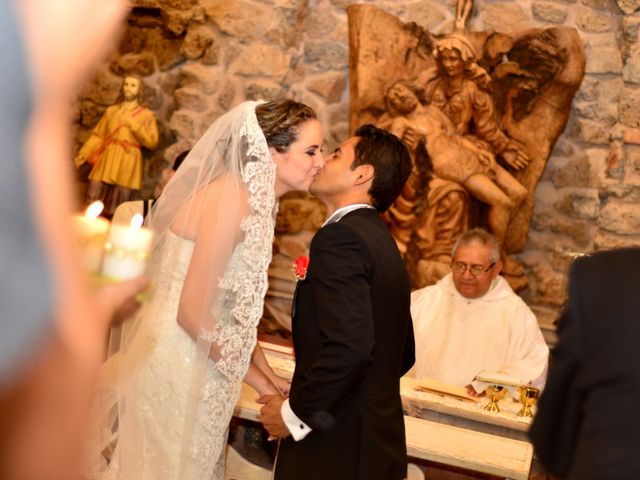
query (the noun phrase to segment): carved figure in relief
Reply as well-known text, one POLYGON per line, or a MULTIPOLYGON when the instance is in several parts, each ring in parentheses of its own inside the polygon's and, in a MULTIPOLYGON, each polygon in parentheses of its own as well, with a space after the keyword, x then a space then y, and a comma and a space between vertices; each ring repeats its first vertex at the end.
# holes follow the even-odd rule
POLYGON ((380 118, 379 123, 400 138, 414 154, 418 148, 426 148, 430 162, 430 168, 436 176, 463 184, 473 175, 480 174, 495 176, 496 163, 493 155, 489 150, 483 149, 465 137, 456 133, 453 123, 440 109, 433 105, 422 105, 407 81, 396 81, 387 93, 387 113, 380 118))
POLYGON ((119 204, 133 199, 134 193, 140 189, 143 169, 143 161, 141 148, 154 149, 158 145, 159 135, 155 117, 152 111, 139 104, 139 98, 142 84, 138 77, 129 75, 124 78, 122 90, 123 101, 108 108, 75 158, 75 164, 77 168, 85 164, 91 165, 86 200, 87 204, 100 199, 105 205, 104 214, 108 217, 112 216, 115 209, 119 204))
POLYGON ((508 165, 515 170, 523 169, 529 162, 528 156, 516 143, 505 134, 496 119, 492 96, 482 88, 490 83, 490 76, 477 64, 473 47, 462 35, 452 34, 437 42, 434 55, 439 75, 425 82, 424 99, 428 104, 438 107, 452 121, 456 134, 461 135, 487 155, 477 155, 477 161, 469 163, 476 165, 476 170, 467 169, 467 177, 458 179, 470 193, 474 197, 488 205, 487 225, 498 241, 503 247, 507 229, 514 213, 527 195, 527 190, 508 171, 493 160, 489 161, 489 157, 498 156, 508 165))
MULTIPOLYGON (((441 109, 453 121, 457 133, 474 137, 477 143, 485 142, 484 146, 503 158, 506 163, 517 170, 526 166, 529 161, 527 154, 511 139, 506 135, 496 120, 493 98, 487 90, 491 81, 489 74, 477 64, 477 58, 472 45, 463 35, 455 33, 437 41, 433 54, 437 67, 437 76, 428 80, 424 91, 425 100, 441 109)), ((427 70, 427 75, 431 72, 427 70)))
POLYGON ((466 29, 466 25, 473 9, 474 0, 457 0, 456 5, 456 11, 454 25, 454 31, 460 31, 466 29))
MULTIPOLYGON (((464 137, 493 158, 496 164, 509 175, 478 176, 470 183, 483 182, 478 188, 492 191, 495 199, 503 199, 502 204, 491 213, 492 224, 488 223, 489 206, 480 194, 472 192, 469 187, 437 176, 431 171, 431 178, 418 170, 424 162, 416 160, 418 151, 414 152, 414 171, 402 195, 387 215, 388 224, 401 248, 405 246, 405 257, 408 268, 418 270, 411 282, 414 288, 434 283, 443 276, 437 272, 452 261, 449 252, 457 235, 450 234, 473 227, 487 227, 502 241, 503 273, 515 291, 527 285, 524 272, 508 255, 520 252, 525 248, 534 207, 536 186, 557 140, 566 127, 573 98, 584 75, 585 56, 580 35, 573 28, 528 29, 507 34, 499 32, 464 31, 473 8, 473 0, 458 0, 456 7, 455 33, 444 35, 430 32, 415 23, 404 23, 394 16, 371 5, 356 4, 348 6, 350 49, 349 61, 350 77, 350 130, 366 122, 380 124, 381 119, 390 123, 395 114, 389 111, 387 95, 391 86, 399 79, 407 79, 423 107, 437 107, 450 119, 456 134, 464 137), (457 190, 452 187, 439 204, 432 199, 435 181, 441 185, 457 185, 457 190), (424 249, 423 238, 438 238, 438 246, 448 242, 448 248, 437 247, 438 255, 424 249), (453 207, 460 223, 454 226, 448 222, 453 207), (495 228, 500 217, 506 220, 503 226, 495 228), (437 267, 429 271, 422 263, 437 267)), ((427 142, 422 154, 428 161, 435 146, 427 142)), ((411 141, 412 133, 408 130, 405 141, 411 141)))
POLYGON ((410 84, 404 81, 396 81, 388 91, 386 99, 387 111, 377 123, 398 136, 409 149, 413 163, 411 174, 398 198, 384 216, 401 252, 405 256, 413 284, 425 284, 433 277, 438 278, 448 271, 451 242, 466 229, 468 222, 468 194, 461 184, 448 178, 446 174, 438 176, 447 170, 447 164, 455 164, 458 158, 472 157, 476 154, 481 154, 474 145, 454 133, 451 121, 436 107, 421 105, 410 84))
MULTIPOLYGON (((411 151, 414 161, 414 170, 411 176, 420 177, 419 168, 428 169, 430 178, 435 177, 457 183, 464 187, 471 195, 489 206, 487 223, 502 245, 512 212, 526 196, 526 190, 509 172, 496 163, 493 153, 487 144, 472 135, 463 135, 444 112, 450 110, 444 98, 439 102, 422 105, 407 81, 396 81, 386 94, 387 112, 379 119, 379 124, 401 138, 411 151), (423 158, 424 166, 416 165, 423 158), (439 103, 442 110, 435 104, 439 103)), ((414 197, 416 188, 411 188, 420 183, 419 178, 413 178, 400 201, 406 203, 408 197, 414 197)), ((413 211, 415 225, 405 225, 411 228, 408 233, 423 223, 423 219, 413 211)), ((495 130, 501 133, 496 124, 495 130)), ((497 136, 494 131, 491 138, 497 136)), ((399 241, 401 245, 407 243, 399 241)))

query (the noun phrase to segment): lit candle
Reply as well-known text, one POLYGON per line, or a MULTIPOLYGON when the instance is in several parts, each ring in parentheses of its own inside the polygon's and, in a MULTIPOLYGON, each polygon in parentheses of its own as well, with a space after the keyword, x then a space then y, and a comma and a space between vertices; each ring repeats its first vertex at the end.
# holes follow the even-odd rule
POLYGON ((78 214, 73 216, 72 221, 81 249, 82 260, 85 268, 89 273, 98 273, 100 269, 103 253, 109 227, 109 223, 106 219, 98 217, 104 206, 102 202, 96 201, 90 205, 83 214, 78 214))
POLYGON ((135 277, 145 272, 148 258, 152 245, 153 233, 150 229, 142 227, 143 217, 139 214, 135 214, 129 226, 125 225, 111 224, 108 241, 105 246, 105 254, 102 269, 103 276, 115 280, 121 280, 135 277))

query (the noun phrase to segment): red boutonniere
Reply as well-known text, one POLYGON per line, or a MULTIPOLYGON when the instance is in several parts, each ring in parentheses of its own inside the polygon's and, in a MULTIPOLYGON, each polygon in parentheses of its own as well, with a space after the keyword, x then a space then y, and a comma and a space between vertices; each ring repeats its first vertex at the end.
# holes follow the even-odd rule
POLYGON ((306 278, 309 262, 309 256, 302 255, 296 259, 293 267, 296 280, 303 280, 306 278))

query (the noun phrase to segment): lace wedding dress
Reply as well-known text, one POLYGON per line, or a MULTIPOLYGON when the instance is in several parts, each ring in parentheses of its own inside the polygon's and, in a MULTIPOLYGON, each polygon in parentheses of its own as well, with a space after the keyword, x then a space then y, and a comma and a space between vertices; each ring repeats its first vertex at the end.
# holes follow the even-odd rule
MULTIPOLYGON (((190 452, 182 452, 183 435, 189 402, 192 368, 191 361, 195 355, 196 343, 176 322, 177 307, 194 244, 171 233, 167 235, 159 267, 157 290, 153 301, 146 310, 140 324, 145 333, 137 336, 130 350, 136 357, 136 379, 127 396, 134 400, 124 405, 123 425, 129 425, 116 433, 119 437, 104 479, 160 479, 187 478, 200 479, 209 478, 222 479, 224 471, 224 449, 227 429, 239 392, 240 384, 228 379, 217 371, 213 362, 207 367, 200 401, 201 407, 194 419, 190 452), (121 469, 120 452, 124 449, 135 462, 121 469), (181 465, 184 453, 189 463, 181 465), (214 472, 212 477, 207 476, 210 471, 214 472)), ((116 355, 111 362, 121 361, 122 356, 116 355)), ((251 351, 254 345, 248 344, 243 347, 251 351)))
MULTIPOLYGON (((275 168, 255 116, 255 102, 246 102, 217 121, 193 149, 159 201, 150 221, 160 239, 154 250, 151 268, 154 294, 133 322, 125 323, 120 350, 104 364, 95 404, 96 430, 92 436, 90 478, 104 480, 204 480, 224 478, 224 454, 229 424, 256 341, 256 328, 262 313, 264 295, 268 286, 267 271, 270 260, 277 207, 274 190, 275 168), (174 233, 170 227, 176 218, 174 205, 179 205, 186 191, 199 191, 218 177, 215 167, 223 161, 226 173, 235 161, 243 187, 248 193, 243 197, 249 213, 241 217, 238 228, 240 235, 225 249, 212 249, 213 264, 218 259, 223 265, 210 276, 212 295, 205 298, 201 322, 196 340, 176 321, 184 286, 197 243, 174 233), (220 138, 224 139, 224 149, 220 149, 220 138), (163 211, 163 198, 168 207, 163 211), (232 150, 235 141, 238 152, 232 150)), ((224 195, 213 213, 208 204, 205 208, 205 221, 221 221, 230 209, 229 196, 224 195)))

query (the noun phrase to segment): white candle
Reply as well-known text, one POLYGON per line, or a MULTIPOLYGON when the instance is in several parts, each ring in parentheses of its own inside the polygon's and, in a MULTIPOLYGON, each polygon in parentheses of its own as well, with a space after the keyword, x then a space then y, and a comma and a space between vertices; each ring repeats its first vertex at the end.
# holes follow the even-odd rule
POLYGON ((137 214, 132 218, 130 226, 125 225, 111 224, 108 241, 105 247, 105 254, 102 269, 103 276, 116 280, 121 280, 135 277, 145 272, 148 258, 152 245, 153 233, 150 229, 141 227, 143 219, 141 215, 137 214))
POLYGON ((102 202, 96 201, 89 206, 83 214, 74 215, 72 218, 73 227, 76 233, 80 245, 83 264, 88 273, 98 273, 100 269, 103 253, 109 227, 109 223, 106 219, 98 217, 103 208, 102 202))

